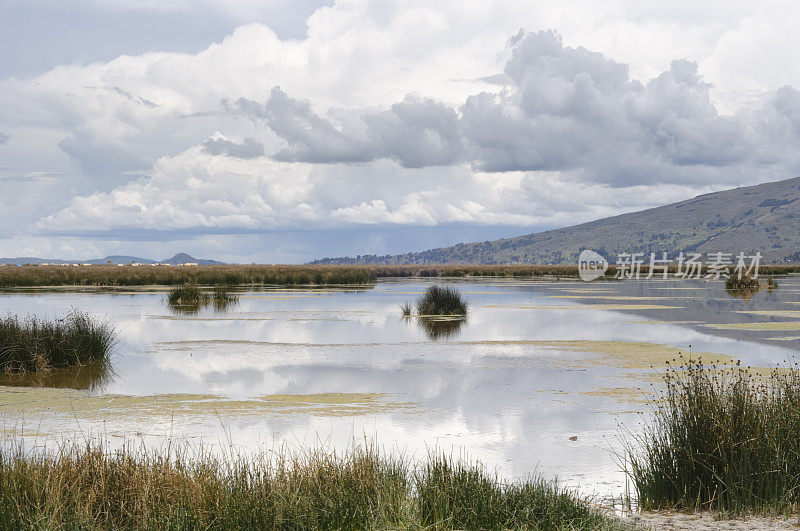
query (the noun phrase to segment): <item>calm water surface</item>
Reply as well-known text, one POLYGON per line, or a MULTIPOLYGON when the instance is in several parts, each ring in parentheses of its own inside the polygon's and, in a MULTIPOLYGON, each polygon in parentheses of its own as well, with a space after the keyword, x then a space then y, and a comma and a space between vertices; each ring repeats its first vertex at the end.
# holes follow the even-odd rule
POLYGON ((54 318, 76 307, 113 322, 120 337, 109 373, 66 379, 74 389, 63 389, 65 378, 39 379, 35 385, 6 379, 0 389, 0 417, 5 433, 30 442, 96 437, 113 445, 140 439, 151 447, 177 438, 217 450, 320 446, 342 448, 367 438, 390 450, 422 459, 432 448, 480 460, 506 477, 515 478, 538 473, 605 498, 623 492, 625 479, 619 467, 620 435, 646 421, 647 402, 665 362, 681 352, 714 360, 723 354, 756 366, 773 366, 791 358, 800 346, 800 277, 778 279, 779 288, 770 294, 764 290, 748 300, 730 297, 718 281, 639 281, 611 282, 476 280, 451 282, 471 301, 468 321, 441 332, 400 316, 400 303, 414 300, 431 282, 419 280, 381 281, 375 287, 356 290, 313 289, 242 290, 239 304, 221 313, 210 308, 191 315, 168 308, 163 290, 82 291, 14 291, 0 295, 0 311, 54 318))

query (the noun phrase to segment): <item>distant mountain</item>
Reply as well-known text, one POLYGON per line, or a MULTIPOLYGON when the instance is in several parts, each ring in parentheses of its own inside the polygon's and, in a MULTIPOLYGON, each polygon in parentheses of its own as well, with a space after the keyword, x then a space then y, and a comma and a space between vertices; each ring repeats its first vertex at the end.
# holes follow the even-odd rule
POLYGON ((185 253, 179 253, 168 259, 163 260, 161 263, 174 265, 178 265, 188 263, 196 263, 200 265, 226 265, 222 262, 216 261, 208 259, 198 259, 191 256, 185 253))
POLYGON ((155 261, 138 257, 121 255, 113 255, 100 259, 96 259, 84 261, 83 263, 98 265, 108 264, 109 262, 114 265, 119 264, 142 263, 148 264, 153 263, 158 263, 155 261))
POLYGON ((762 253, 764 263, 800 263, 800 177, 786 180, 702 195, 689 200, 641 211, 602 219, 570 227, 499 240, 459 244, 454 246, 392 256, 362 256, 355 258, 329 258, 311 262, 318 264, 508 264, 512 263, 565 264, 577 263, 577 258, 582 249, 593 249, 613 262, 619 253, 642 252, 649 260, 650 252, 669 252, 671 257, 680 252, 699 252, 762 253))
POLYGON ((197 259, 185 253, 178 253, 172 257, 161 261, 157 261, 133 256, 119 255, 108 256, 104 258, 88 260, 64 260, 29 257, 7 258, 0 258, 0 264, 33 264, 37 265, 42 263, 59 264, 72 263, 81 264, 104 265, 109 263, 113 265, 134 263, 151 264, 159 263, 163 264, 178 265, 189 263, 196 263, 200 265, 226 265, 222 262, 208 259, 197 259))

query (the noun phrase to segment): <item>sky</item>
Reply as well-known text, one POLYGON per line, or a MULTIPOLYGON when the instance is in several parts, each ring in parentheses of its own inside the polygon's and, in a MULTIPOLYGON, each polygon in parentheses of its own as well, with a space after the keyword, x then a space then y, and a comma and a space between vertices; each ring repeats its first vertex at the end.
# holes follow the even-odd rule
POLYGON ((800 3, 789 1, 502 1, 125 0, 0 0, 0 256, 88 259, 119 253, 158 259, 180 252, 237 263, 300 263, 322 257, 396 253, 524 234, 657 206, 717 190, 800 176, 800 45, 793 22, 800 18, 800 3))

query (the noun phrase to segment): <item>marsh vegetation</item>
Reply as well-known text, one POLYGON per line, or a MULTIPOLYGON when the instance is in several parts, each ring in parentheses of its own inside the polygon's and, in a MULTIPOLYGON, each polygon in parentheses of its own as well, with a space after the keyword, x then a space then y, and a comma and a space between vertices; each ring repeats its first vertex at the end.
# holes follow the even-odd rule
POLYGON ((7 373, 33 373, 79 366, 100 360, 107 360, 115 341, 115 332, 111 325, 99 321, 88 314, 74 310, 62 318, 50 322, 34 316, 22 318, 10 315, 0 319, 0 369, 7 373))
MULTIPOLYGON (((431 286, 416 300, 417 321, 430 339, 434 341, 453 337, 457 335, 466 322, 466 318, 468 310, 468 303, 457 289, 451 287, 431 286)), ((413 305, 409 302, 404 302, 401 306, 401 313, 405 319, 410 320, 413 315, 413 305)))
POLYGON ((204 290, 193 284, 187 284, 172 289, 168 295, 167 302, 172 309, 181 313, 196 313, 208 306, 213 306, 214 310, 218 312, 224 312, 239 303, 239 297, 229 286, 217 286, 210 291, 204 290))
POLYGON ((646 510, 673 508, 685 510, 708 509, 724 512, 784 512, 797 510, 800 499, 800 367, 796 364, 770 370, 758 370, 735 366, 707 366, 699 362, 688 361, 666 373, 664 393, 657 397, 652 421, 643 433, 635 436, 629 448, 629 473, 634 483, 640 506, 646 510))
POLYGON ((65 445, 50 453, 11 448, 0 453, 0 527, 7 529, 40 528, 82 528, 217 529, 253 528, 272 529, 381 529, 392 528, 461 529, 496 529, 517 528, 540 529, 604 529, 625 528, 621 523, 597 511, 574 494, 539 478, 508 485, 476 463, 468 463, 436 454, 420 465, 382 455, 372 447, 358 447, 342 455, 313 451, 303 453, 219 458, 200 451, 172 450, 161 452, 135 451, 127 447, 113 453, 89 444, 82 446, 65 445))
MULTIPOLYGON (((326 286, 331 285, 370 285, 380 278, 453 278, 485 277, 496 278, 532 278, 549 277, 578 278, 577 265, 391 265, 377 266, 341 265, 218 265, 183 266, 48 266, 25 265, 21 266, 0 266, 0 288, 72 286, 146 286, 150 285, 169 286, 192 284, 207 286, 234 285, 326 286)), ((782 275, 800 271, 800 266, 781 266, 765 265, 759 270, 764 274, 782 275)), ((612 264, 602 279, 612 279, 616 273, 616 267, 612 264)), ((642 272, 647 273, 647 266, 642 266, 642 272)))
POLYGON ((425 292, 417 301, 417 311, 419 316, 466 316, 468 309, 468 304, 457 289, 451 287, 431 286, 425 292))

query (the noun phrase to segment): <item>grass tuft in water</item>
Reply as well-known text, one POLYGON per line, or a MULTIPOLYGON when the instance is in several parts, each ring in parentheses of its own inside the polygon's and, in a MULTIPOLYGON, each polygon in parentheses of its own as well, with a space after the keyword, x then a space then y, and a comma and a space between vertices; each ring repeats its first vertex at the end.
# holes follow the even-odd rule
POLYGON ((89 444, 84 446, 64 445, 54 451, 27 451, 15 446, 0 453, 0 529, 40 528, 259 529, 369 529, 404 528, 450 529, 454 528, 517 529, 607 529, 630 528, 596 511, 576 496, 540 479, 506 485, 479 467, 437 456, 421 467, 381 455, 374 447, 358 447, 341 455, 314 451, 291 455, 283 452, 246 458, 235 456, 220 458, 202 452, 171 448, 162 453, 124 448, 113 453, 89 444))
MULTIPOLYGON (((727 279, 725 283, 725 288, 729 295, 736 298, 740 298, 745 300, 749 300, 763 287, 763 283, 759 280, 748 275, 740 277, 732 276, 727 279)), ((773 286, 774 284, 774 280, 772 280, 773 286)))
POLYGON ((449 287, 430 286, 417 302, 417 311, 420 316, 442 315, 455 316, 462 316, 467 314, 468 309, 468 305, 457 289, 449 287))
POLYGON ((51 322, 32 315, 23 319, 10 315, 0 319, 0 369, 7 373, 30 373, 79 366, 100 360, 107 360, 115 341, 115 333, 112 326, 98 321, 88 314, 74 310, 62 318, 51 322))
POLYGON ((196 285, 192 284, 186 284, 171 290, 167 299, 169 306, 175 310, 182 313, 197 313, 206 306, 213 305, 214 309, 219 312, 223 312, 239 303, 239 298, 237 294, 231 291, 231 288, 227 286, 217 286, 210 293, 202 290, 196 285))
POLYGON ((669 508, 688 509, 708 509, 734 513, 749 512, 777 513, 796 510, 800 501, 800 369, 797 364, 768 371, 757 371, 740 367, 705 366, 700 362, 688 361, 665 375, 666 391, 656 402, 653 421, 628 447, 629 474, 637 492, 640 506, 646 510, 669 508))

